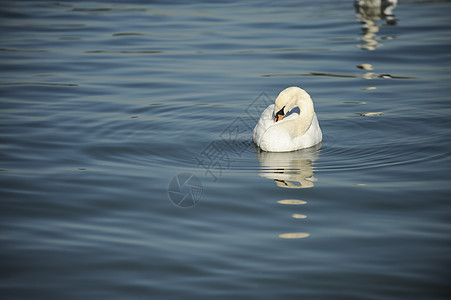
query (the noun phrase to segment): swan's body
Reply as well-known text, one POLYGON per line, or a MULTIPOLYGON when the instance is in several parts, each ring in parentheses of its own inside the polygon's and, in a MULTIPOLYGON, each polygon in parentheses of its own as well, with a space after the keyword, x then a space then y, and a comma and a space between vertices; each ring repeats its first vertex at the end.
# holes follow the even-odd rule
POLYGON ((310 147, 322 142, 322 133, 314 110, 313 103, 309 94, 303 90, 297 87, 289 87, 281 92, 276 99, 275 104, 268 106, 262 114, 260 119, 253 131, 253 140, 262 150, 272 152, 287 152, 310 147))

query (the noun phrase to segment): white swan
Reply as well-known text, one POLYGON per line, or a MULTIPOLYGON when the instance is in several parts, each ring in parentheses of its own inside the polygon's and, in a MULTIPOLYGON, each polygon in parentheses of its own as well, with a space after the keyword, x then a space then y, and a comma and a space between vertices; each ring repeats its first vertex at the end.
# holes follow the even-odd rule
POLYGON ((253 140, 262 150, 272 152, 287 152, 310 147, 322 142, 322 134, 314 109, 313 103, 309 93, 298 87, 289 87, 282 91, 275 100, 275 104, 269 105, 262 114, 260 119, 253 131, 253 140))

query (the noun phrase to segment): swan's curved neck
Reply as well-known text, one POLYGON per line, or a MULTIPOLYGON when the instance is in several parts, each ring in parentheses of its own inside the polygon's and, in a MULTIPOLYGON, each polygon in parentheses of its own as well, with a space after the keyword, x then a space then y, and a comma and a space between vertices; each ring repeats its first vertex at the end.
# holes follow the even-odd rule
POLYGON ((286 127, 288 131, 293 138, 304 135, 309 128, 312 122, 314 115, 314 107, 311 99, 308 95, 307 97, 296 97, 292 100, 294 100, 288 109, 292 109, 296 106, 298 106, 300 110, 299 116, 295 118, 282 123, 284 127, 286 127))

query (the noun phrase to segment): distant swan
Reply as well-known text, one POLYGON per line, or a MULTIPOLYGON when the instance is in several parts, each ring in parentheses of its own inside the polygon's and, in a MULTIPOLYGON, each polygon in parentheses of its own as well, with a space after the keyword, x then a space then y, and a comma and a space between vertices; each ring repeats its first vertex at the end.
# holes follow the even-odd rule
POLYGON ((272 152, 287 152, 310 147, 322 142, 322 133, 314 109, 313 103, 309 93, 298 87, 289 87, 282 91, 275 100, 275 104, 269 105, 262 114, 260 119, 253 131, 253 140, 262 150, 272 152))

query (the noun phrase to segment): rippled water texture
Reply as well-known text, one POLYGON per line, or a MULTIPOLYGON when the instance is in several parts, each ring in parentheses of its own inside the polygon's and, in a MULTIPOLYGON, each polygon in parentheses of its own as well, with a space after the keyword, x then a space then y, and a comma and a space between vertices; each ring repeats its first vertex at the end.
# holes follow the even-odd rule
POLYGON ((395 6, 372 7, 364 0, 355 8, 353 1, 312 1, 160 1, 93 1, 0 1, 0 244, 1 266, 0 293, 4 299, 172 299, 187 298, 306 299, 448 299, 451 258, 450 152, 451 6, 450 1, 401 1, 395 6), (264 108, 286 87, 296 85, 311 93, 324 138, 317 147, 288 153, 265 153, 252 144, 251 132, 264 108))

